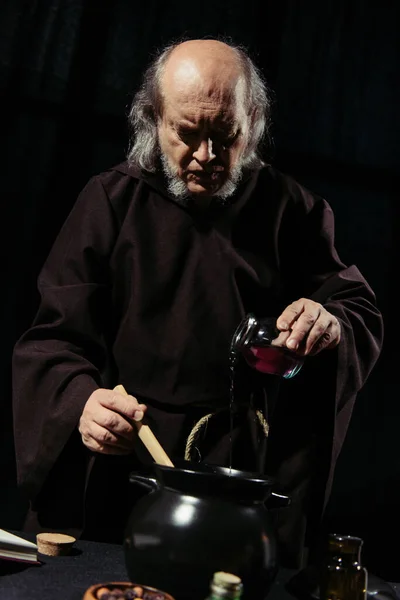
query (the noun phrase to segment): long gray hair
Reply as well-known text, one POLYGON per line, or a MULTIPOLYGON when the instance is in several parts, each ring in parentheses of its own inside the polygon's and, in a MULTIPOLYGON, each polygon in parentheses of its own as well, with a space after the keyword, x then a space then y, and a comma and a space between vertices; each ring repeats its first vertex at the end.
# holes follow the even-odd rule
MULTIPOLYGON (((159 164, 160 153, 157 130, 157 122, 162 112, 162 103, 161 82, 165 65, 171 53, 178 44, 172 44, 162 50, 149 66, 145 72, 142 84, 134 98, 128 116, 128 120, 132 135, 131 144, 127 156, 128 162, 150 172, 155 172, 159 164)), ((236 52, 244 75, 247 88, 247 93, 245 98, 247 114, 254 114, 249 142, 242 158, 242 167, 253 168, 260 168, 264 163, 259 155, 260 146, 269 133, 271 106, 271 94, 259 70, 250 58, 245 50, 239 46, 227 43, 236 52)))

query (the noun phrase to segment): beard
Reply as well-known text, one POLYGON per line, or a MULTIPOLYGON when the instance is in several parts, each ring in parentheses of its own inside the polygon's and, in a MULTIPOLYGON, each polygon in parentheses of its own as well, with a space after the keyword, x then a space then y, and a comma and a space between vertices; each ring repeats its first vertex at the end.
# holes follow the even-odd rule
MULTIPOLYGON (((178 168, 170 163, 167 157, 163 154, 161 154, 161 161, 164 174, 167 180, 168 191, 178 203, 186 206, 191 195, 185 183, 178 175, 178 168)), ((228 199, 233 195, 237 188, 242 176, 243 168, 243 164, 241 160, 235 167, 233 167, 227 179, 220 188, 212 196, 218 203, 222 205, 226 204, 228 199)))

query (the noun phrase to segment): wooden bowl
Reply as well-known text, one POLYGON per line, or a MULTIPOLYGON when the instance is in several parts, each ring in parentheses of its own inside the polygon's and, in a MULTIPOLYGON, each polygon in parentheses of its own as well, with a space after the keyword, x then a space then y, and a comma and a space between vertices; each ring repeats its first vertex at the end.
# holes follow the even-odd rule
POLYGON ((100 590, 105 590, 100 595, 104 594, 108 591, 111 592, 117 588, 123 592, 140 588, 143 590, 142 596, 137 596, 137 600, 175 600, 170 594, 152 587, 131 582, 126 581, 124 582, 108 582, 95 584, 88 588, 83 596, 83 600, 100 600, 98 594, 100 590))

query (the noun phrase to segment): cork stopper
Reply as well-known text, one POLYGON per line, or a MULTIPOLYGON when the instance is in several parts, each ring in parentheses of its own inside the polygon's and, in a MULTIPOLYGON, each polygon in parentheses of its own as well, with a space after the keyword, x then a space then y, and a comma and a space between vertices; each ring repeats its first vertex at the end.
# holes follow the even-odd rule
POLYGON ((38 551, 39 553, 50 556, 60 556, 69 554, 72 547, 76 540, 74 537, 64 534, 56 533, 41 533, 36 536, 38 551))

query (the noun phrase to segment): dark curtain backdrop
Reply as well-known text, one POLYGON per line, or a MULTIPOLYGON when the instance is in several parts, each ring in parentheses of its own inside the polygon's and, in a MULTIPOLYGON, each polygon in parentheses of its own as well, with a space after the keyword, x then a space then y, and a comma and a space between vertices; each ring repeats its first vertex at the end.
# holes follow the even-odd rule
POLYGON ((0 458, 1 480, 0 527, 20 527, 26 505, 16 491, 12 433, 10 362, 14 342, 32 320, 37 307, 36 277, 58 231, 87 178, 123 159, 128 146, 127 109, 150 57, 159 47, 183 37, 225 36, 247 47, 267 79, 275 95, 272 158, 274 164, 329 200, 336 213, 337 245, 344 261, 357 264, 375 290, 386 322, 385 350, 365 389, 361 392, 338 468, 326 523, 328 529, 364 537, 364 561, 373 572, 389 579, 399 568, 388 547, 393 535, 400 535, 400 457, 398 438, 400 411, 398 373, 399 355, 396 283, 399 255, 399 115, 400 2, 392 0, 368 3, 363 0, 229 0, 193 5, 182 1, 86 0, 2 0, 0 11, 0 81, 2 100, 2 198, 3 282, 1 298, 2 339, 1 384, 2 412, 0 458))

